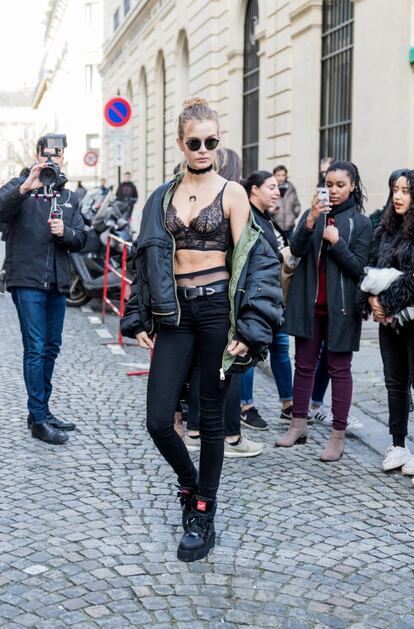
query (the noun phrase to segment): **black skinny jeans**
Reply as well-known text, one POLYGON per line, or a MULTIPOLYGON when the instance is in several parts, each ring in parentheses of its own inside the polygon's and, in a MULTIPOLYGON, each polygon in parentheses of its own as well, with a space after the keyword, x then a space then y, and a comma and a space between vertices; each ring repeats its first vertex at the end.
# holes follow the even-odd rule
POLYGON ((379 325, 379 335, 380 349, 383 363, 385 383, 388 395, 389 417, 389 433, 394 436, 406 436, 410 402, 410 389, 414 372, 414 322, 410 322, 401 327, 394 329, 390 326, 379 325))
MULTIPOLYGON (((236 436, 241 434, 240 399, 240 378, 239 374, 233 374, 228 384, 225 402, 224 421, 224 431, 225 437, 236 436)), ((200 376, 200 368, 198 360, 189 379, 188 403, 187 430, 199 431, 199 398, 200 376)))
POLYGON ((180 298, 181 318, 179 327, 161 326, 157 336, 149 374, 147 396, 147 428, 158 449, 177 474, 179 484, 183 486, 193 486, 196 475, 196 471, 185 445, 174 429, 174 415, 180 392, 196 351, 200 353, 200 388, 199 392, 200 414, 200 433, 201 443, 199 477, 199 495, 214 499, 217 492, 222 468, 224 449, 224 404, 226 388, 220 380, 220 372, 223 352, 227 343, 227 337, 230 325, 229 316, 230 308, 227 291, 209 296, 204 296, 190 301, 180 298))

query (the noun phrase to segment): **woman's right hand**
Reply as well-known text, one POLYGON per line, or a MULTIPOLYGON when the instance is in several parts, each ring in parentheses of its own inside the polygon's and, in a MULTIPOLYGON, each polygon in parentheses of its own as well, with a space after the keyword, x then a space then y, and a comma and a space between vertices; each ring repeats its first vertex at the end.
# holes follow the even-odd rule
POLYGON ((153 350, 154 346, 154 343, 145 331, 143 331, 137 334, 136 333, 136 337, 139 347, 146 349, 153 350))
POLYGON ((311 208, 306 220, 306 225, 309 229, 313 230, 316 221, 320 215, 327 212, 327 207, 318 197, 316 192, 314 196, 313 196, 311 208))
POLYGON ((368 303, 370 304, 372 311, 374 319, 375 320, 379 322, 385 321, 386 315, 385 317, 385 312, 377 296, 373 295, 369 295, 371 296, 368 299, 368 303))
POLYGON ((315 193, 313 197, 312 202, 310 214, 310 216, 316 220, 321 214, 325 214, 330 210, 330 206, 323 202, 319 199, 318 194, 319 193, 315 193))

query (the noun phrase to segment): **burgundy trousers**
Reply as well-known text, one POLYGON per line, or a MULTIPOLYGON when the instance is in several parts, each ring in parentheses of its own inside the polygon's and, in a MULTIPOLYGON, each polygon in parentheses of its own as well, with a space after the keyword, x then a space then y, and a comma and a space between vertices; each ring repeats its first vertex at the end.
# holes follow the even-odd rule
MULTIPOLYGON (((328 317, 324 315, 315 314, 313 338, 309 339, 295 336, 295 370, 293 392, 293 416, 297 418, 306 418, 307 416, 314 382, 314 378, 322 344, 327 339, 328 317)), ((333 428, 337 430, 345 430, 352 400, 352 376, 351 372, 352 352, 333 352, 328 349, 327 354, 328 371, 331 379, 333 428)))

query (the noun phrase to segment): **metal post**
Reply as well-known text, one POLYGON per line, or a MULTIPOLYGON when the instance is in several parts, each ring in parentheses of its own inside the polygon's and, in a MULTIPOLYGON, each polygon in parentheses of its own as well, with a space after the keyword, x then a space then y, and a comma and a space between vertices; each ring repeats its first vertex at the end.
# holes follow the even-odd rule
POLYGON ((106 245, 105 267, 104 270, 104 284, 103 293, 102 310, 102 314, 101 318, 103 324, 105 320, 106 310, 106 303, 108 288, 108 275, 110 256, 110 238, 108 237, 106 245))
MULTIPOLYGON (((124 243, 122 253, 121 279, 121 290, 119 312, 119 317, 122 318, 124 311, 125 300, 126 278, 127 254, 127 247, 124 243)), ((118 337, 119 344, 122 348, 123 342, 123 337, 119 328, 118 337)))

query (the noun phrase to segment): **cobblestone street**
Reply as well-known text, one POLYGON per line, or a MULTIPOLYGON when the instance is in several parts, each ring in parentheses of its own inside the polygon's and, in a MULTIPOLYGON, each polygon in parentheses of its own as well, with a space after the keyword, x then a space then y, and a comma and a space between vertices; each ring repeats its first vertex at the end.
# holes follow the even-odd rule
MULTIPOLYGON (((287 629, 322 628, 414 628, 413 571, 414 489, 409 478, 398 473, 385 475, 380 468, 382 458, 378 451, 357 437, 348 438, 344 457, 337 464, 322 464, 317 457, 329 429, 314 425, 307 446, 276 450, 273 446, 276 434, 286 427, 279 420, 280 407, 273 382, 258 372, 254 388, 258 407, 271 425, 269 432, 247 435, 266 442, 265 452, 255 459, 225 460, 217 520, 218 541, 208 560, 185 565, 176 559, 176 546, 181 536, 179 505, 175 497, 174 478, 166 464, 162 462, 144 428, 146 377, 127 378, 126 372, 149 361, 145 353, 129 345, 122 354, 112 352, 93 314, 72 309, 67 310, 63 349, 56 366, 52 411, 59 417, 77 422, 78 429, 67 445, 55 447, 31 438, 26 428, 25 392, 22 377, 22 354, 16 314, 9 295, 0 295, 1 340, 0 367, 2 390, 0 447, 2 464, 0 515, 0 626, 48 628, 137 627, 182 628, 271 627, 287 629)), ((369 412, 387 444, 386 407, 375 335, 371 330, 356 361, 355 411, 361 419, 369 412)))

